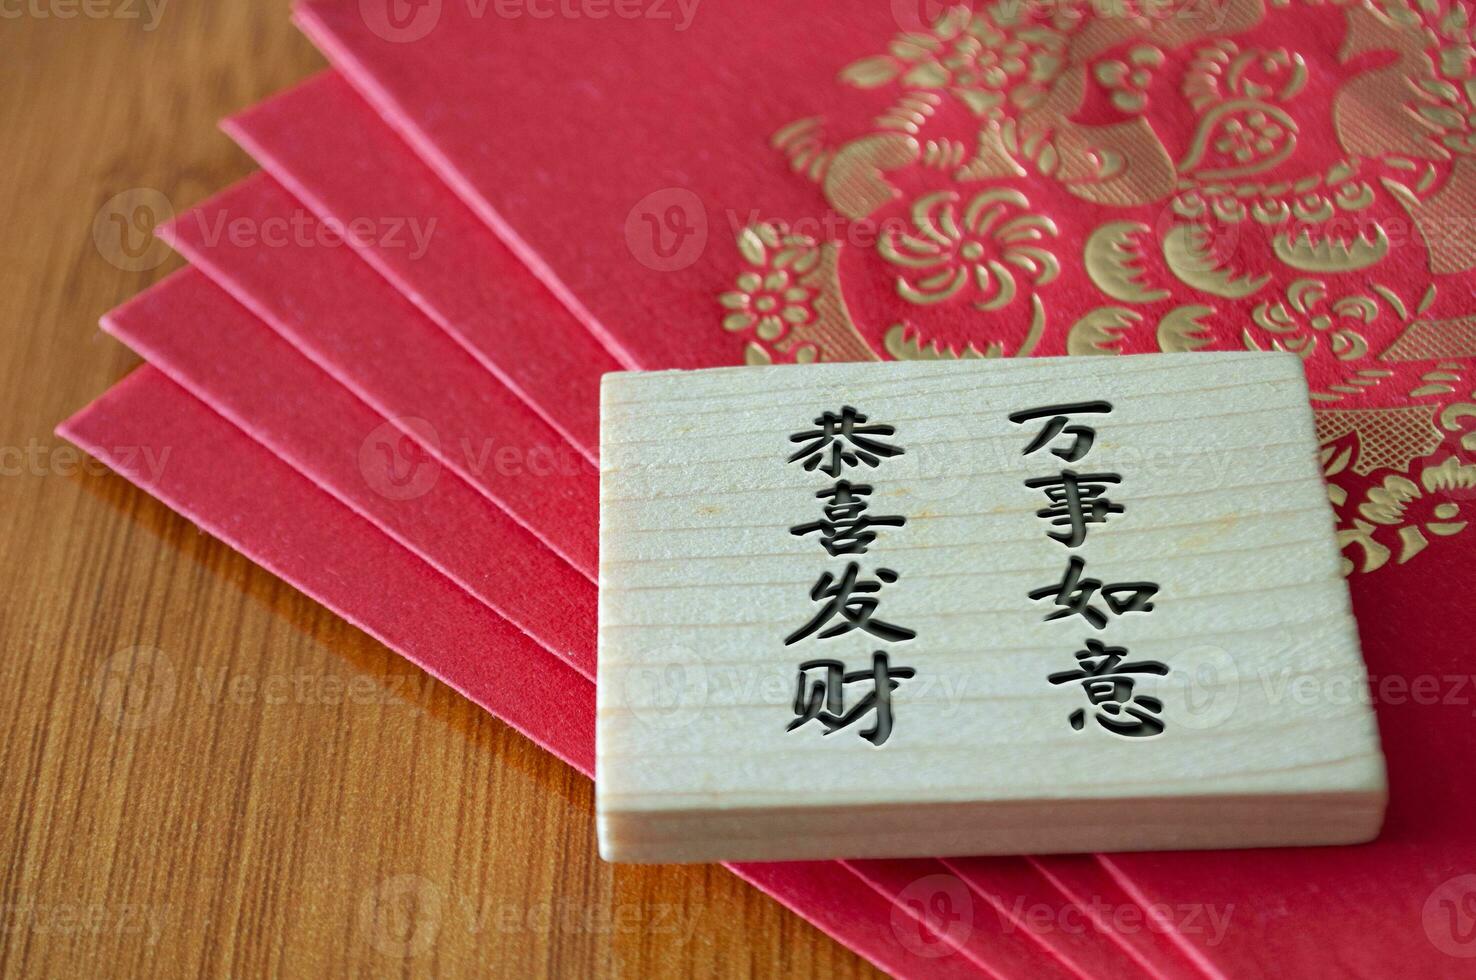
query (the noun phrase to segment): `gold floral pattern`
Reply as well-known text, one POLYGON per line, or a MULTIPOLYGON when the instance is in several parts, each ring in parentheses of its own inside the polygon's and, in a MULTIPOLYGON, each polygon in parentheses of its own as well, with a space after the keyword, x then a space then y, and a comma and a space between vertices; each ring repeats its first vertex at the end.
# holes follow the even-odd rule
POLYGON ((958 194, 949 191, 925 195, 912 207, 912 233, 891 232, 879 240, 878 249, 887 262, 908 270, 896 278, 897 293, 911 304, 928 305, 950 299, 964 291, 978 298, 973 303, 980 310, 993 311, 1011 303, 1019 292, 1015 273, 1022 272, 1034 286, 1048 285, 1060 272, 1059 262, 1040 243, 1058 233, 1053 220, 1028 212, 1029 201, 1017 190, 998 188, 976 194, 960 211, 958 194))
MULTIPOLYGON (((1365 295, 1346 296, 1329 303, 1327 286, 1320 280, 1298 279, 1287 287, 1285 300, 1260 303, 1252 312, 1253 324, 1270 337, 1270 348, 1296 353, 1305 360, 1321 349, 1344 361, 1361 359, 1368 354, 1368 342, 1359 330, 1377 319, 1380 310, 1376 301, 1365 295)), ((1264 349, 1249 327, 1243 335, 1247 349, 1264 349)))
POLYGON ((740 252, 751 267, 738 274, 735 290, 722 294, 719 302, 730 311, 724 318, 723 327, 732 332, 752 330, 764 341, 778 341, 794 326, 815 320, 813 302, 817 291, 799 282, 801 278, 815 269, 820 259, 816 244, 812 239, 799 236, 783 236, 771 225, 760 225, 743 230, 739 237, 740 252))

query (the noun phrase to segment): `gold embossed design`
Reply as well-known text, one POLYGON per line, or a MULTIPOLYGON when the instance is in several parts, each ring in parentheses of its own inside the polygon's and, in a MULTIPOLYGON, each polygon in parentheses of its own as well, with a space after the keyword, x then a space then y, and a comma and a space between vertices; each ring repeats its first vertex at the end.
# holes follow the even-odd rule
POLYGON ((1352 468, 1358 475, 1367 475, 1378 469, 1407 470, 1412 462, 1437 451, 1445 437, 1435 424, 1437 405, 1411 405, 1406 406, 1365 409, 1318 409, 1315 413, 1317 431, 1320 443, 1332 443, 1350 434, 1356 434, 1358 441, 1357 457, 1352 468))

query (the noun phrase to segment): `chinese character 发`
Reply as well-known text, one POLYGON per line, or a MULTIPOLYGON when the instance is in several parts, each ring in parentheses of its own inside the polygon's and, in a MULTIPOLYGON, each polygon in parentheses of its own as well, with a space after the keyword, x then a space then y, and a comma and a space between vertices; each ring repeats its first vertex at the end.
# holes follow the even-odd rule
POLYGON ((1107 614, 1090 602, 1099 590, 1112 613, 1119 616, 1129 612, 1150 612, 1154 607, 1151 601, 1158 591, 1158 584, 1150 582, 1130 582, 1105 585, 1097 579, 1080 577, 1086 562, 1073 554, 1061 582, 1033 590, 1028 596, 1033 600, 1052 599, 1059 608, 1044 618, 1047 622, 1071 615, 1081 615, 1096 629, 1103 629, 1107 623, 1107 614))
MULTIPOLYGON (((1170 670, 1165 664, 1154 661, 1121 662, 1128 651, 1124 648, 1106 646, 1098 640, 1087 639, 1084 649, 1076 652, 1078 669, 1050 674, 1048 680, 1054 685, 1080 681, 1091 704, 1098 709, 1096 719, 1101 726, 1116 734, 1127 737, 1150 737, 1163 733, 1165 725, 1160 718, 1162 703, 1159 699, 1143 695, 1134 695, 1135 675, 1166 675, 1170 670)), ((1073 729, 1080 731, 1084 724, 1085 710, 1078 709, 1069 717, 1073 729)))
POLYGON ((815 496, 821 499, 829 498, 831 502, 823 507, 824 519, 792 527, 791 533, 799 537, 820 531, 822 545, 832 557, 844 554, 864 554, 877 535, 871 527, 900 527, 905 525, 906 519, 900 516, 871 516, 866 513, 867 499, 873 488, 865 484, 855 485, 840 479, 833 487, 818 492, 815 496))
POLYGON ((904 454, 902 449, 873 437, 894 435, 894 427, 887 425, 865 425, 869 417, 848 406, 843 406, 839 414, 828 411, 813 421, 818 429, 790 436, 790 442, 805 444, 789 458, 788 463, 803 460, 804 470, 812 471, 818 468, 832 477, 838 477, 844 466, 855 466, 858 462, 875 468, 882 457, 891 457, 904 454))
POLYGON ((869 711, 875 711, 875 720, 870 728, 859 734, 878 748, 889 738, 893 725, 891 694, 900 686, 898 681, 914 677, 916 672, 910 667, 891 668, 886 652, 875 651, 870 669, 846 672, 842 661, 823 659, 800 663, 794 706, 795 718, 785 730, 792 731, 813 720, 821 722, 827 735, 852 725, 869 711), (844 685, 871 681, 871 690, 846 711, 844 685), (810 670, 824 671, 819 677, 806 677, 810 670))
POLYGON ((1021 455, 1031 455, 1063 434, 1073 437, 1070 446, 1054 448, 1052 453, 1067 462, 1077 462, 1085 456, 1095 442, 1096 430, 1084 424, 1068 425, 1070 415, 1096 413, 1111 413, 1112 406, 1104 401, 1090 401, 1049 406, 1012 413, 1009 417, 1011 421, 1017 424, 1044 418, 1049 420, 1026 447, 1021 455))
POLYGON ((839 579, 829 572, 823 573, 811 591, 812 600, 826 604, 812 620, 786 638, 785 644, 790 645, 813 634, 831 620, 839 616, 842 621, 819 633, 819 639, 833 638, 859 628, 887 642, 915 639, 916 632, 872 617, 880 601, 874 593, 879 593, 883 583, 892 583, 898 580, 898 573, 886 568, 877 570, 877 580, 858 579, 859 565, 850 561, 839 579))
POLYGON ((1112 502, 1105 494, 1108 486, 1121 483, 1121 476, 1112 473, 1080 474, 1068 469, 1057 476, 1032 478, 1024 482, 1027 487, 1043 490, 1051 505, 1036 512, 1038 517, 1050 520, 1051 525, 1067 529, 1059 532, 1048 532, 1048 536, 1072 548, 1080 546, 1085 539, 1087 524, 1104 523, 1109 515, 1124 513, 1123 506, 1112 502))

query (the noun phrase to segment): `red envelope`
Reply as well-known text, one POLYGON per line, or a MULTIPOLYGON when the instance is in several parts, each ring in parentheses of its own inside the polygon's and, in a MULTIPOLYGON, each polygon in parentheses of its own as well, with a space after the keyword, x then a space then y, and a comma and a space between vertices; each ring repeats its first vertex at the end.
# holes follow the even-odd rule
POLYGON ((514 624, 592 681, 595 676, 596 586, 495 505, 415 445, 402 432, 322 371, 195 269, 187 268, 104 317, 103 326, 171 378, 301 472, 311 474, 319 486, 514 624))
MULTIPOLYGON (((60 427, 58 432, 109 464, 141 488, 461 692, 585 774, 593 774, 594 685, 402 547, 385 536, 147 364, 60 427), (143 464, 140 447, 169 462, 156 473, 143 464)), ((858 953, 897 976, 965 978, 991 975, 958 953, 939 954, 940 941, 930 937, 925 947, 911 941, 919 926, 895 926, 895 906, 835 862, 735 866, 734 871, 858 953)))
MULTIPOLYGON (((413 346, 427 341, 413 330, 420 315, 403 307, 386 284, 342 261, 342 251, 293 243, 277 245, 257 242, 239 247, 208 245, 198 254, 208 257, 207 271, 252 308, 283 310, 272 322, 281 331, 280 316, 290 316, 300 329, 344 331, 356 323, 360 332, 356 342, 370 348, 393 343, 406 357, 424 358, 413 346), (356 305, 346 311, 313 292, 311 285, 331 273, 344 286, 352 285, 356 305), (284 261, 274 253, 258 258, 260 252, 290 252, 291 282, 274 287, 262 272, 262 265, 284 261)), ((229 413, 254 432, 256 421, 251 412, 264 411, 269 422, 268 445, 278 446, 280 438, 269 431, 284 426, 280 410, 267 406, 246 410, 244 399, 256 398, 237 390, 255 383, 292 378, 295 385, 307 384, 314 375, 298 366, 275 367, 268 362, 288 356, 288 344, 265 345, 259 336, 263 329, 230 305, 223 292, 201 289, 198 280, 173 281, 157 289, 149 304, 189 311, 225 349, 256 351, 254 376, 220 384, 210 366, 193 363, 207 352, 183 337, 170 343, 160 338, 175 328, 162 320, 146 325, 142 316, 116 318, 118 325, 131 321, 130 336, 136 336, 142 349, 212 402, 231 407, 229 413), (188 295, 171 298, 164 295, 175 289, 188 295), (209 315, 210 308, 224 305, 219 315, 209 315)), ((268 181, 248 181, 214 202, 181 216, 174 226, 176 238, 200 238, 202 231, 247 216, 262 227, 275 227, 301 213, 279 187, 268 181)), ((1064 962, 1089 971, 1101 963, 1116 963, 1119 970, 1129 969, 1127 960, 1094 926, 1085 932, 1043 931, 1029 935, 1064 962)), ((1006 861, 1007 878, 997 881, 990 875, 990 860, 970 864, 963 880, 1003 917, 1017 905, 1018 869, 1006 861)), ((367 498, 366 490, 339 466, 322 468, 300 448, 282 451, 337 494, 367 498)), ((418 552, 443 568, 455 560, 441 553, 456 536, 452 529, 438 545, 435 535, 423 539, 402 522, 384 526, 404 536, 418 552)), ((450 424, 440 411, 424 413, 423 422, 432 432, 450 424)), ((364 498, 354 508, 378 519, 383 506, 364 498)), ((353 447, 355 425, 337 425, 351 436, 333 452, 341 457, 353 447)), ((351 375, 361 369, 348 357, 331 363, 339 372, 351 375)), ((1183 969, 1182 956, 1162 957, 1167 976, 1183 969)), ((497 441, 500 432, 488 417, 479 438, 497 441)), ((1037 898, 1051 891, 1048 882, 1037 880, 1030 886, 1037 898)), ((582 668, 593 660, 592 649, 570 660, 582 668)), ((444 345, 427 344, 429 351, 444 352, 444 345)), ((939 864, 934 874, 946 876, 950 873, 939 864)), ((318 235, 309 224, 308 241, 318 235)), ((498 384, 488 376, 481 385, 498 384)), ((367 415, 356 427, 368 425, 367 415)))
POLYGON ((266 176, 257 176, 178 217, 161 232, 195 264, 208 272, 233 260, 233 276, 216 276, 240 302, 306 353, 444 466, 460 475, 592 580, 596 576, 598 474, 592 463, 463 348, 354 254, 342 239, 266 176), (504 449, 521 463, 516 467, 498 464, 504 449))
POLYGON ((628 367, 603 347, 525 267, 367 107, 336 73, 329 71, 222 124, 258 161, 284 153, 291 165, 270 170, 289 192, 326 220, 332 215, 344 229, 365 228, 366 234, 348 236, 349 244, 394 286, 592 459, 598 450, 599 376, 628 367), (400 223, 420 230, 419 240, 396 232, 400 223))
MULTIPOLYGON (((387 486, 378 454, 366 460, 362 449, 388 424, 195 270, 185 270, 106 318, 106 326, 189 390, 337 498, 496 610, 511 602, 525 629, 538 639, 550 632, 575 644, 569 648, 550 647, 566 661, 591 678, 595 649, 591 632, 581 643, 540 618, 561 616, 554 601, 523 609, 528 594, 569 598, 576 609, 593 600, 593 588, 563 564, 558 589, 546 589, 534 570, 560 560, 529 536, 493 540, 479 522, 500 520, 496 510, 450 472, 429 471, 432 478, 411 485, 409 496, 387 486), (498 555, 489 575, 488 555, 498 555)), ((984 861, 965 886, 938 862, 868 862, 860 876, 889 897, 899 875, 906 876, 897 914, 911 917, 908 901, 917 902, 921 927, 912 943, 924 956, 957 946, 982 965, 994 965, 1000 955, 1023 955, 1020 950, 1033 949, 1039 962, 1042 950, 1031 939, 1083 970, 1106 964, 1118 972, 1132 968, 1097 932, 1027 933, 1008 919, 1014 897, 993 898, 990 906, 958 902, 958 918, 940 919, 939 902, 953 902, 960 887, 997 897, 1010 887, 1029 887, 1038 898, 1045 881, 992 881, 984 861), (924 940, 939 923, 956 930, 927 947, 924 940)))
POLYGON ((1475 476, 1471 397, 1473 234, 1461 223, 1476 207, 1476 154, 1464 8, 1433 4, 1265 5, 1254 0, 1094 10, 1000 5, 920 20, 901 5, 793 7, 768 0, 702 9, 685 33, 663 23, 490 17, 474 4, 426 5, 405 34, 375 15, 376 5, 332 1, 302 7, 301 21, 351 81, 579 317, 649 367, 881 357, 916 358, 1237 348, 1288 349, 1304 356, 1371 671, 1400 679, 1406 704, 1378 703, 1393 792, 1386 835, 1366 848, 1263 854, 1115 856, 1108 863, 1148 909, 1232 901, 1240 911, 1223 941, 1182 937, 1202 965, 1240 977, 1277 971, 1456 974, 1476 947, 1476 893, 1470 840, 1452 827, 1472 801, 1465 780, 1435 774, 1471 758, 1468 706, 1407 705, 1411 684, 1461 675, 1439 627, 1459 584, 1475 476))

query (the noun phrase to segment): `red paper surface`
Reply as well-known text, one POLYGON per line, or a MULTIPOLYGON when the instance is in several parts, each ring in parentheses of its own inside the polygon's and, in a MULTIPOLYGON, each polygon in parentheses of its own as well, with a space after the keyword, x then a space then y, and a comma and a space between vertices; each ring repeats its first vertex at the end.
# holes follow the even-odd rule
POLYGON ((194 269, 186 269, 104 317, 103 326, 176 381, 368 520, 591 679, 595 678, 596 587, 532 534, 435 459, 416 450, 402 433, 194 269))
MULTIPOLYGON (((1476 468, 1470 461, 1473 234, 1464 222, 1476 203, 1466 8, 1433 5, 1172 4, 1145 18, 1129 9, 1068 24, 1043 5, 1030 24, 911 18, 908 5, 707 5, 685 33, 659 22, 477 17, 471 5, 444 4, 419 38, 394 37, 359 5, 333 0, 304 7, 302 22, 356 86, 581 318, 651 368, 815 359, 1076 353, 1260 347, 1304 355, 1372 674, 1453 686, 1462 674, 1448 633, 1460 592, 1476 468), (696 240, 699 225, 707 234, 684 268, 664 268, 662 250, 696 240)), ((1180 935, 1205 967, 1229 975, 1463 975, 1476 945, 1476 853, 1459 823, 1472 802, 1460 769, 1472 756, 1470 705, 1414 705, 1378 703, 1393 792, 1387 832, 1372 847, 1243 854, 1114 856, 1109 864, 1147 907, 1234 902, 1239 912, 1222 942, 1180 935)))
POLYGON ((598 387, 601 374, 626 367, 598 343, 497 238, 369 109, 336 73, 329 71, 224 123, 225 129, 260 161, 278 163, 268 169, 292 194, 324 218, 334 217, 345 229, 361 225, 376 231, 349 239, 351 245, 390 282, 592 458, 598 451, 598 387), (387 219, 414 220, 424 234, 419 247, 387 232, 387 219))
MULTIPOLYGON (((419 559, 352 512, 156 370, 146 364, 59 428, 59 432, 177 511, 442 680, 588 776, 593 774, 594 685, 419 559), (148 459, 165 461, 157 470, 146 464, 148 459)), ((992 975, 962 955, 918 956, 908 944, 916 929, 893 928, 893 906, 837 863, 734 865, 734 871, 861 955, 897 976, 962 978, 992 975)))
POLYGON ((355 255, 353 249, 264 174, 247 181, 179 217, 162 231, 196 265, 208 271, 245 305, 452 471, 460 475, 593 580, 596 575, 598 470, 583 455, 440 328, 355 255), (517 470, 496 465, 498 451, 507 448, 523 463, 517 470), (229 277, 215 271, 229 265, 229 277))

